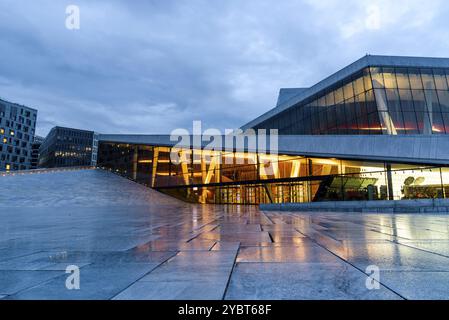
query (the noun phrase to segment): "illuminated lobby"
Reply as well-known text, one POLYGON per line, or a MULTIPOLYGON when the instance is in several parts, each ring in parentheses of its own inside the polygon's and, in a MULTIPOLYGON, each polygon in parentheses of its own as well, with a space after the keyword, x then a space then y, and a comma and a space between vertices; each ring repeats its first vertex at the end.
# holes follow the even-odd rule
POLYGON ((276 107, 245 125, 240 129, 277 129, 279 134, 277 154, 260 154, 246 147, 216 150, 195 149, 188 144, 179 151, 191 161, 175 165, 169 157, 175 146, 168 135, 124 135, 106 134, 100 135, 99 166, 180 199, 196 203, 241 204, 299 203, 337 201, 443 199, 449 196, 449 142, 446 135, 449 131, 449 59, 375 56, 366 56, 309 88, 281 89, 276 107))

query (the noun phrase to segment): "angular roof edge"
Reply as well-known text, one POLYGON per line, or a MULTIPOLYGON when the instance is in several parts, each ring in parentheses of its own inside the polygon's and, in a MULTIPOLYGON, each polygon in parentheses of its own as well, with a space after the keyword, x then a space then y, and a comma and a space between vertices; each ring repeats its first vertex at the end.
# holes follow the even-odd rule
MULTIPOLYGON (((380 161, 386 161, 402 163, 430 164, 435 165, 440 164, 449 165, 449 140, 443 135, 342 135, 318 135, 314 136, 306 135, 280 135, 278 142, 278 154, 318 157, 349 159, 380 161)), ((99 141, 122 144, 136 144, 171 147, 175 146, 191 148, 192 136, 186 136, 188 143, 178 144, 178 137, 174 137, 176 141, 172 141, 169 135, 110 134, 109 134, 99 134, 99 141)), ((242 148, 224 147, 224 151, 241 151, 256 152, 245 144, 242 148)), ((208 141, 201 141, 201 136, 198 137, 203 147, 207 145, 208 141)), ((268 151, 270 141, 266 145, 268 151)))
POLYGON ((241 127, 243 130, 251 128, 264 121, 297 104, 327 88, 338 82, 347 78, 355 73, 372 66, 384 67, 412 67, 435 68, 449 68, 449 58, 418 57, 402 56, 393 56, 367 55, 347 66, 302 92, 251 121, 241 127))
POLYGON ((37 113, 39 111, 35 108, 23 105, 19 103, 13 102, 0 98, 0 102, 6 103, 11 105, 15 105, 13 106, 24 108, 29 110, 34 111, 37 113))

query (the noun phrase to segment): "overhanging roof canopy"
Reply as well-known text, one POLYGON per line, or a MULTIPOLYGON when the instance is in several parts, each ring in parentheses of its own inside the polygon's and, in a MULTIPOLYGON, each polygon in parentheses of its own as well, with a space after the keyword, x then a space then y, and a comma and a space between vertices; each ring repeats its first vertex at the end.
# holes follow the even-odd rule
MULTIPOLYGON (((445 135, 353 135, 319 135, 315 136, 299 135, 283 135, 278 138, 278 153, 282 154, 315 157, 337 158, 379 161, 402 162, 424 164, 449 164, 449 138, 445 135)), ((98 136, 101 142, 112 142, 124 144, 139 144, 157 146, 174 146, 178 141, 170 141, 170 135, 136 135, 102 134, 98 136)), ((222 151, 242 151, 255 152, 246 147, 242 150, 234 149, 226 149, 222 151)), ((182 146, 190 149, 189 144, 182 146)), ((203 142, 203 146, 208 144, 203 142)), ((269 148, 269 142, 266 147, 269 148)))

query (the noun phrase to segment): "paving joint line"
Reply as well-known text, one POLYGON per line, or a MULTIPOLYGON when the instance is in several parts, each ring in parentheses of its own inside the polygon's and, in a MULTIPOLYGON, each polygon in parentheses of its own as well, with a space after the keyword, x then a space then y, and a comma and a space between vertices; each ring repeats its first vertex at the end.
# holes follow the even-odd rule
MULTIPOLYGON (((297 229, 298 231, 299 232, 308 238, 322 248, 336 257, 345 263, 349 264, 357 270, 364 274, 365 276, 369 276, 362 270, 350 262, 344 259, 329 249, 324 246, 314 239, 303 233, 297 229)), ((380 281, 376 281, 381 285, 384 286, 384 287, 400 297, 404 300, 408 300, 408 299, 380 281)))

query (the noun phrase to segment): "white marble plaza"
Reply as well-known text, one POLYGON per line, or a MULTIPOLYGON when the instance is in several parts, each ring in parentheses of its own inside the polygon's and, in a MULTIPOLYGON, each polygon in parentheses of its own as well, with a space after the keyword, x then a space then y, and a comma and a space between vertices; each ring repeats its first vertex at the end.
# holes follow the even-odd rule
POLYGON ((0 299, 284 299, 449 299, 449 215, 389 214, 362 214, 263 212, 252 206, 206 206, 187 204, 125 179, 100 170, 80 170, 74 171, 2 176, 0 183, 0 299), (80 267, 80 290, 68 290, 65 285, 68 275, 64 272, 69 264, 80 267), (373 265, 379 267, 379 289, 369 290, 366 285, 368 267, 373 265))

